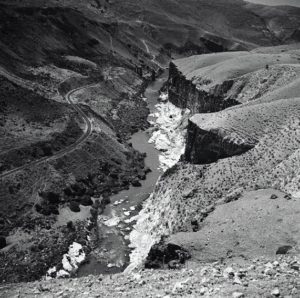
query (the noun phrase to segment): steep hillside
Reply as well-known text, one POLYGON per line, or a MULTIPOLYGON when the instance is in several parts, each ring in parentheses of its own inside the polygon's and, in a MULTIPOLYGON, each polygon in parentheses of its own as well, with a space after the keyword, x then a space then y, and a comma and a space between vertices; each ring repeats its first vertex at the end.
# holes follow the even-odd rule
POLYGON ((0 282, 14 282, 37 279, 46 274, 48 269, 61 262, 63 256, 74 241, 79 243, 87 255, 94 244, 87 240, 98 234, 97 214, 102 213, 112 194, 125 189, 145 175, 144 156, 136 151, 126 142, 132 133, 148 126, 147 120, 148 110, 140 95, 152 73, 158 71, 158 66, 149 60, 143 65, 133 56, 134 63, 127 55, 112 52, 110 35, 106 30, 110 25, 98 25, 97 9, 85 5, 81 10, 71 3, 64 7, 33 1, 32 3, 1 3, 1 44, 0 48, 1 104, 0 204, 1 208, 0 221, 1 258, 0 282))
POLYGON ((121 60, 125 63, 130 63, 132 67, 142 60, 149 65, 155 65, 155 56, 159 59, 164 54, 178 54, 212 52, 218 52, 226 50, 249 49, 259 46, 266 46, 299 41, 299 9, 286 7, 275 7, 271 8, 248 3, 241 0, 217 0, 211 1, 203 0, 199 1, 191 0, 179 1, 169 0, 162 3, 155 0, 138 2, 129 0, 123 1, 117 0, 108 2, 104 1, 85 1, 84 3, 72 0, 66 1, 9 1, 1 0, 1 60, 3 64, 9 66, 8 59, 29 64, 41 63, 48 61, 62 64, 62 55, 70 55, 79 56, 97 62, 107 62, 108 57, 115 62, 121 60), (33 52, 31 44, 36 44, 33 52))
MULTIPOLYGON (((283 55, 266 54, 262 56, 250 53, 215 54, 186 58, 197 62, 193 64, 183 63, 183 60, 175 61, 172 65, 181 65, 183 70, 180 74, 182 81, 178 84, 178 77, 174 77, 170 73, 169 86, 169 94, 171 102, 174 88, 185 92, 175 104, 191 109, 194 113, 202 110, 201 102, 207 102, 207 93, 214 99, 209 102, 213 110, 221 110, 230 95, 236 101, 233 107, 211 114, 204 108, 205 114, 196 114, 190 118, 187 130, 187 141, 185 154, 181 162, 165 172, 152 195, 145 204, 139 216, 135 229, 131 235, 132 245, 137 248, 132 253, 132 263, 128 270, 133 268, 145 259, 151 246, 163 237, 182 231, 196 231, 200 229, 199 234, 189 233, 188 240, 201 235, 202 221, 205 227, 207 214, 214 212, 216 205, 236 200, 243 194, 253 190, 270 188, 283 191, 295 205, 299 200, 299 136, 300 99, 294 95, 299 86, 299 51, 293 54, 283 55), (184 72, 189 66, 198 76, 191 75, 190 71, 184 72), (230 79, 231 83, 226 89, 222 88, 230 79), (189 92, 190 86, 198 92, 189 92), (200 65, 198 69, 194 69, 194 65, 200 65), (266 69, 266 63, 270 64, 266 69), (238 84, 241 88, 235 88, 238 84), (294 88, 289 89, 290 84, 294 88)), ((274 246, 284 245, 289 236, 284 232, 281 237, 274 246)), ((291 240, 293 247, 298 253, 299 249, 297 240, 291 240)), ((201 251, 200 242, 196 240, 194 249, 201 251)), ((239 233, 251 233, 255 226, 250 226, 248 230, 239 233)), ((180 244, 184 247, 185 239, 182 235, 180 244)), ((217 251, 219 246, 212 243, 212 247, 217 251)), ((275 199, 272 203, 273 207, 278 205, 275 199)), ((296 218, 295 226, 300 224, 296 218)), ((237 217, 242 216, 237 210, 237 217)), ((261 251, 262 256, 267 251, 261 251)))
POLYGON ((299 254, 298 244, 300 235, 298 229, 300 223, 298 219, 299 207, 299 200, 293 200, 284 194, 273 189, 266 189, 248 192, 237 200, 217 206, 214 212, 210 213, 203 222, 199 231, 186 233, 181 232, 170 237, 170 242, 184 247, 189 250, 192 255, 194 260, 198 262, 217 261, 223 258, 239 258, 251 260, 261 256, 274 257, 284 245, 286 246, 290 254, 299 254))
POLYGON ((274 8, 259 6, 236 0, 229 1, 221 0, 208 1, 206 0, 197 1, 193 0, 179 1, 170 0, 162 2, 141 0, 138 5, 133 1, 114 1, 117 11, 124 13, 130 20, 133 16, 140 15, 139 20, 149 24, 144 29, 150 31, 155 40, 157 38, 173 50, 179 49, 182 50, 191 46, 192 49, 203 48, 203 44, 209 50, 216 52, 222 51, 226 49, 232 49, 251 48, 261 44, 265 46, 269 43, 273 44, 282 43, 284 38, 287 42, 293 36, 298 29, 296 24, 299 16, 298 9, 286 7, 274 8), (284 31, 280 32, 278 30, 273 31, 272 25, 277 29, 276 24, 284 31), (283 15, 289 16, 283 20, 283 15), (282 21, 289 26, 283 26, 282 21))

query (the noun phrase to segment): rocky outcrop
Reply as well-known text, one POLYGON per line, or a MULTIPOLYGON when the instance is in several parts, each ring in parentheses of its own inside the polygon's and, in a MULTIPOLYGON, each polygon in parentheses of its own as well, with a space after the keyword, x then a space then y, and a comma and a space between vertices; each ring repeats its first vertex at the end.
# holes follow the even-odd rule
POLYGON ((162 240, 161 242, 152 246, 145 263, 145 268, 152 269, 164 268, 166 264, 171 269, 177 269, 180 265, 185 263, 185 261, 191 257, 190 253, 186 250, 179 246, 171 243, 164 243, 162 240))
POLYGON ((222 84, 216 86, 211 90, 207 91, 198 89, 196 85, 192 80, 187 79, 172 61, 169 68, 169 79, 168 84, 169 100, 176 106, 184 109, 187 108, 191 110, 192 114, 199 113, 206 113, 219 111, 231 106, 239 104, 239 102, 233 99, 225 99, 224 96, 227 92, 232 86, 234 82, 233 80, 224 81, 222 84))
POLYGON ((196 164, 206 164, 210 163, 215 162, 219 159, 233 156, 241 154, 253 148, 255 145, 248 143, 237 143, 232 140, 228 138, 223 134, 221 130, 203 130, 196 124, 193 121, 189 120, 188 127, 187 139, 186 148, 184 156, 184 159, 189 162, 196 164))

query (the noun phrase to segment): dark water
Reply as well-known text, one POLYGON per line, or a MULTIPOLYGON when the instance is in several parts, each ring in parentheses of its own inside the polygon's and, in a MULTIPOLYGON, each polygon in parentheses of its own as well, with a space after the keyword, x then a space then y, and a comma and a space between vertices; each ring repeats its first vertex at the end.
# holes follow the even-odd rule
MULTIPOLYGON (((111 197, 111 204, 107 205, 103 215, 109 218, 122 218, 118 225, 109 227, 103 224, 101 218, 98 222, 99 230, 99 240, 98 247, 92 253, 88 260, 88 263, 83 264, 78 271, 78 276, 85 276, 91 274, 111 274, 121 272, 128 266, 130 250, 128 246, 129 243, 126 237, 130 232, 135 222, 127 222, 131 217, 137 215, 142 205, 145 200, 153 190, 156 183, 159 177, 162 173, 159 169, 159 152, 154 148, 153 144, 148 143, 149 137, 148 133, 144 131, 139 131, 133 135, 131 141, 134 148, 139 151, 147 154, 145 161, 146 166, 153 170, 147 176, 146 180, 141 181, 142 187, 132 187, 128 190, 123 191, 111 197)), ((164 72, 155 82, 149 85, 145 92, 145 96, 147 99, 147 103, 151 113, 155 110, 155 106, 159 95, 159 91, 168 77, 168 73, 164 72)))

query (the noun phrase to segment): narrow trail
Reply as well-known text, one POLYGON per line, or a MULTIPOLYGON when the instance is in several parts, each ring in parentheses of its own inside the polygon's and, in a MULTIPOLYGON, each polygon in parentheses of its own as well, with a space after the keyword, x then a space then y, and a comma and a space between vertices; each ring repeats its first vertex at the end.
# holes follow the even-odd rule
MULTIPOLYGON (((26 164, 22 166, 5 172, 0 175, 0 179, 2 179, 26 168, 38 165, 45 162, 57 159, 73 151, 80 145, 85 142, 92 132, 92 124, 90 120, 87 115, 83 112, 81 108, 74 103, 71 98, 74 93, 78 91, 86 88, 92 85, 88 85, 86 86, 80 87, 72 90, 67 93, 64 97, 66 100, 79 115, 80 115, 84 122, 86 127, 83 133, 77 141, 69 146, 59 151, 51 156, 44 157, 40 159, 26 164)), ((0 74, 4 75, 7 78, 15 82, 19 82, 21 86, 26 86, 30 83, 22 79, 14 75, 13 75, 2 69, 0 69, 0 74)))
POLYGON ((145 40, 143 39, 141 39, 141 40, 145 47, 148 54, 150 54, 150 51, 148 46, 145 40))
MULTIPOLYGON (((157 61, 156 60, 156 56, 152 54, 152 59, 150 60, 158 66, 158 67, 163 68, 165 68, 157 61)), ((151 53, 148 45, 145 39, 141 39, 141 40, 144 45, 146 49, 147 53, 151 55, 151 53)))
POLYGON ((113 41, 111 34, 109 34, 110 41, 110 45, 112 53, 114 52, 113 41))

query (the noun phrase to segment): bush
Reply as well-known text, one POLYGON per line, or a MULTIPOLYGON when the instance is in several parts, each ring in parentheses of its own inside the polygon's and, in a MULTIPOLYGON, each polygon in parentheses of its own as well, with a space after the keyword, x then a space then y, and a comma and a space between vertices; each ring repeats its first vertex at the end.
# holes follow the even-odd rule
POLYGON ((42 149, 45 156, 51 156, 53 155, 52 148, 50 144, 43 144, 43 145, 42 149))
POLYGON ((74 195, 73 194, 73 191, 68 187, 64 189, 64 191, 65 195, 70 196, 74 195))
POLYGON ((80 212, 80 207, 78 203, 73 201, 71 202, 70 203, 69 207, 72 212, 80 212))
POLYGON ((46 195, 45 199, 47 199, 48 200, 50 204, 58 204, 60 200, 60 198, 59 194, 53 192, 50 192, 46 193, 46 195))
POLYGON ((89 206, 93 205, 93 202, 90 196, 86 195, 81 199, 81 205, 85 206, 89 206))
POLYGON ((55 215, 59 215, 59 213, 58 208, 54 205, 50 205, 48 208, 51 213, 55 215))
POLYGON ((73 230, 75 229, 74 225, 72 221, 68 221, 67 226, 68 229, 73 230))
POLYGON ((7 244, 6 239, 4 236, 0 236, 0 249, 4 248, 7 244))
POLYGON ((38 213, 41 213, 42 207, 41 205, 37 204, 36 203, 35 208, 38 213))

